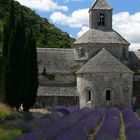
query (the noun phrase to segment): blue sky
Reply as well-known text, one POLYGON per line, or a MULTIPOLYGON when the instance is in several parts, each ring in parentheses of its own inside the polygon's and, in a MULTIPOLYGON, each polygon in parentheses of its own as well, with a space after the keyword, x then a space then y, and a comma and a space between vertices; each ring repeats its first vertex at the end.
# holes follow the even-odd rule
MULTIPOLYGON (((81 36, 84 32, 88 30, 88 10, 89 8, 95 0, 16 0, 18 1, 22 4, 27 6, 34 10, 41 16, 46 18, 52 23, 58 27, 62 30, 69 33, 72 37, 77 38, 81 36)), ((140 46, 140 0, 108 0, 109 4, 113 7, 113 28, 118 32, 132 44, 130 48, 134 50, 137 50, 140 46)))

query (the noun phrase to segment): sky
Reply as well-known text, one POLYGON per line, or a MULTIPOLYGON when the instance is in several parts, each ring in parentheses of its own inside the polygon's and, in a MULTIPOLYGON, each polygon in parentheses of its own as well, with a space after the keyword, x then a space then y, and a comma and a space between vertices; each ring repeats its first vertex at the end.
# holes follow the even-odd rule
MULTIPOLYGON (((89 20, 88 11, 91 6, 95 0, 15 0, 17 1, 33 10, 42 17, 47 18, 49 22, 51 22, 52 23, 63 31, 68 33, 73 37, 77 39, 78 38, 85 32, 88 30, 89 20)), ((108 2, 113 8, 113 29, 117 31, 119 33, 127 40, 131 43, 130 48, 130 50, 136 51, 136 50, 140 49, 140 0, 108 0, 108 2)))

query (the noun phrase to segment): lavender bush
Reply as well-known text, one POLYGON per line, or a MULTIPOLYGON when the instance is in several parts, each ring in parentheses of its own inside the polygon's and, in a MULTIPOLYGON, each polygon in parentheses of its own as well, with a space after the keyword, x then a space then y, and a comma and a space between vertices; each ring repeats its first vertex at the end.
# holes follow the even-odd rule
POLYGON ((18 129, 22 129, 24 133, 30 132, 34 130, 35 129, 45 126, 47 126, 64 117, 64 114, 61 113, 56 111, 57 112, 50 113, 52 114, 44 115, 42 117, 34 119, 33 120, 28 122, 20 123, 14 126, 14 128, 18 129))
POLYGON ((103 123, 103 124, 95 137, 95 140, 117 140, 119 138, 120 122, 120 111, 116 108, 111 108, 107 110, 104 122, 103 123))
POLYGON ((48 125, 42 128, 36 130, 28 134, 26 134, 22 136, 17 137, 15 140, 54 140, 55 137, 61 134, 68 129, 69 129, 75 125, 82 119, 91 112, 92 109, 87 108, 83 108, 83 109, 77 111, 70 114, 69 116, 65 117, 62 119, 54 123, 53 124, 48 126, 48 125))
POLYGON ((129 108, 125 108, 123 111, 123 116, 125 125, 125 129, 126 135, 128 140, 140 140, 140 121, 136 115, 134 114, 133 110, 129 108))
POLYGON ((88 138, 88 134, 89 134, 91 130, 95 129, 95 128, 101 119, 101 118, 104 114, 104 110, 99 108, 96 109, 91 112, 90 113, 89 115, 80 121, 77 125, 72 128, 66 131, 68 132, 64 133, 56 138, 55 140, 87 140, 88 138))
POLYGON ((58 105, 57 110, 61 109, 65 109, 66 110, 70 113, 77 111, 79 109, 78 106, 71 106, 67 107, 63 106, 59 106, 58 105))

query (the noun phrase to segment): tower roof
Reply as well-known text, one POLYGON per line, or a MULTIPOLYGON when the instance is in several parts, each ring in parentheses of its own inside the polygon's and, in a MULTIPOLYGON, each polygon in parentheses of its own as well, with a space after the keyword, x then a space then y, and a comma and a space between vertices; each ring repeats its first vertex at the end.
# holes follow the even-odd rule
POLYGON ((90 9, 90 10, 93 9, 101 9, 112 10, 112 7, 108 4, 107 0, 96 0, 96 2, 94 2, 90 9))
POLYGON ((78 39, 76 41, 74 44, 89 44, 87 43, 91 44, 106 43, 113 44, 111 43, 124 44, 130 45, 131 44, 127 41, 119 34, 115 31, 114 30, 106 31, 99 30, 93 29, 91 29, 86 32, 78 39))
POLYGON ((99 53, 85 64, 77 73, 77 74, 90 73, 133 73, 128 67, 121 62, 109 52, 105 49, 103 48, 99 53))

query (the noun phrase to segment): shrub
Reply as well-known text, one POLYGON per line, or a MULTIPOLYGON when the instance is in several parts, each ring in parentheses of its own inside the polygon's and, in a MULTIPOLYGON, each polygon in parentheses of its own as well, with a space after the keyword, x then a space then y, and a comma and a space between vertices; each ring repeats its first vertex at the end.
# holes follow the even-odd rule
POLYGON ((34 130, 41 127, 51 125, 49 124, 53 123, 58 120, 62 118, 64 116, 58 112, 53 112, 53 113, 46 115, 44 115, 40 118, 38 118, 31 120, 32 121, 20 123, 15 125, 14 128, 19 129, 23 129, 24 131, 24 133, 33 131, 34 130))
POLYGON ((77 111, 70 114, 69 116, 65 117, 62 119, 50 125, 46 125, 46 126, 37 130, 25 135, 17 137, 15 140, 49 140, 53 139, 59 135, 60 135, 68 129, 69 129, 78 123, 78 122, 89 114, 90 111, 91 113, 91 109, 87 108, 83 108, 83 109, 77 111))
POLYGON ((2 130, 0 132, 0 140, 14 140, 15 137, 21 135, 22 133, 22 131, 20 130, 14 129, 10 131, 2 130))
POLYGON ((11 114, 11 109, 7 106, 3 104, 0 104, 0 119, 4 119, 11 114))
POLYGON ((126 135, 128 140, 139 140, 140 138, 140 121, 136 115, 134 114, 133 110, 129 108, 125 108, 123 111, 123 116, 125 125, 125 129, 126 135))
POLYGON ((47 73, 46 76, 49 80, 55 80, 56 75, 54 74, 56 73, 47 73))
POLYGON ((87 140, 88 138, 88 134, 93 130, 94 130, 100 121, 104 114, 104 110, 99 108, 96 109, 91 112, 90 113, 90 114, 83 119, 76 125, 72 128, 70 129, 65 133, 64 133, 56 138, 55 140, 87 140))
POLYGON ((120 111, 116 108, 112 108, 108 109, 108 110, 106 114, 104 122, 102 126, 98 132, 95 138, 95 140, 115 140, 119 139, 120 123, 120 111))

